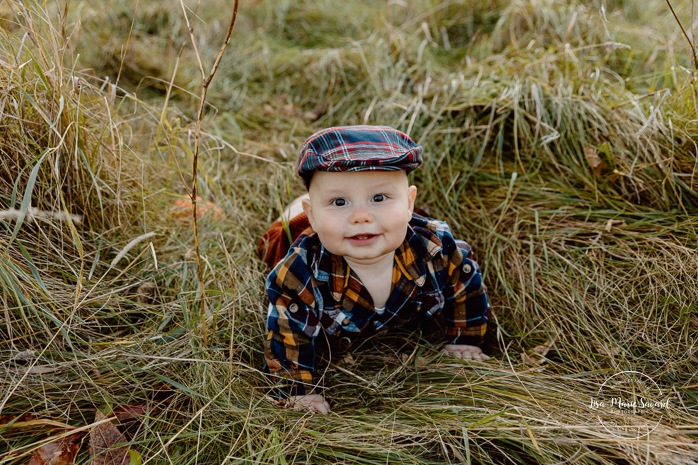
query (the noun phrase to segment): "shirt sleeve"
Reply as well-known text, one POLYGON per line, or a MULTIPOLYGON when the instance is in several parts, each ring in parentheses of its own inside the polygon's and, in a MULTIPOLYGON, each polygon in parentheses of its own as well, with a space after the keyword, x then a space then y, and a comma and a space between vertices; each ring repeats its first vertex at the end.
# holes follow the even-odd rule
POLYGON ((445 248, 448 258, 448 273, 449 285, 453 292, 453 305, 447 305, 444 311, 447 341, 451 344, 481 345, 486 331, 488 321, 491 315, 491 310, 479 265, 475 262, 471 248, 465 241, 448 239, 447 242, 454 241, 445 248))
POLYGON ((307 394, 318 389, 314 384, 315 358, 315 340, 320 330, 317 312, 312 291, 311 274, 298 257, 291 256, 280 262, 267 279, 267 294, 270 302, 268 311, 267 322, 268 335, 265 344, 265 369, 274 383, 277 394, 282 397, 307 394))

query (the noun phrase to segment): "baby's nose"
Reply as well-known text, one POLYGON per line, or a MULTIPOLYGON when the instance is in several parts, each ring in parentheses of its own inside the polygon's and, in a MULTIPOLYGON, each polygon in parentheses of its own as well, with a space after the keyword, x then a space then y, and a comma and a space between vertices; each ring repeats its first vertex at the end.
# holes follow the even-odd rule
POLYGON ((373 217, 370 211, 366 208, 361 206, 355 208, 352 213, 352 223, 366 223, 372 221, 373 217))

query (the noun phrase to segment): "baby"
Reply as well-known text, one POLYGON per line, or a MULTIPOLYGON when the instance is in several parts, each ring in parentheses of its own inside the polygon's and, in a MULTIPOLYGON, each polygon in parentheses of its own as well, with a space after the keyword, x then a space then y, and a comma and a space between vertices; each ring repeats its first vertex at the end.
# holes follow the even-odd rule
POLYGON ((260 241, 260 253, 273 269, 266 280, 267 292, 270 303, 267 322, 268 334, 265 346, 266 370, 276 382, 280 392, 297 408, 326 413, 330 408, 315 379, 317 343, 327 341, 330 346, 340 341, 346 346, 357 340, 409 325, 420 325, 438 314, 445 324, 444 353, 464 359, 483 360, 488 358, 480 348, 490 314, 490 308, 479 268, 467 243, 454 239, 446 223, 413 213, 417 188, 409 184, 407 174, 422 163, 422 148, 403 133, 389 127, 375 126, 331 127, 313 134, 302 147, 297 170, 309 191, 286 211, 284 221, 278 220, 260 241))

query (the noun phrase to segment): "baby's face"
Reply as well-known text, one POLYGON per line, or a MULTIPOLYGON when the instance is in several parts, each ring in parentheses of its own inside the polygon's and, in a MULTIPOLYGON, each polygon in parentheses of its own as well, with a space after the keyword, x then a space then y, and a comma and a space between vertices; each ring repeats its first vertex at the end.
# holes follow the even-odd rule
POLYGON ((398 248, 405 239, 408 223, 411 219, 417 187, 408 185, 407 175, 403 170, 396 171, 316 172, 313 176, 309 191, 310 199, 304 201, 303 206, 312 226, 324 247, 331 253, 368 265, 375 263, 398 248))

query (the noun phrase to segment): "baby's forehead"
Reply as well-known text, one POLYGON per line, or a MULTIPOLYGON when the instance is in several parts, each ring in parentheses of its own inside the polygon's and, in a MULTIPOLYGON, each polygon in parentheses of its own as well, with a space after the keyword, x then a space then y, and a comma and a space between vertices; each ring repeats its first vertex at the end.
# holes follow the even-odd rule
POLYGON ((376 170, 368 170, 366 171, 336 172, 317 171, 313 176, 309 191, 312 195, 313 190, 318 193, 335 192, 348 192, 368 190, 376 190, 389 189, 394 190, 407 189, 409 186, 407 174, 402 170, 384 170, 380 171, 376 170))

